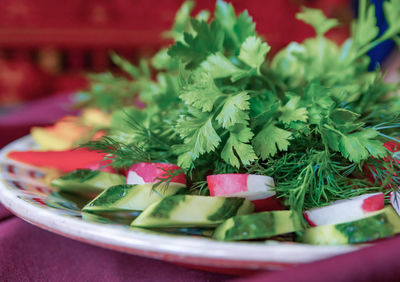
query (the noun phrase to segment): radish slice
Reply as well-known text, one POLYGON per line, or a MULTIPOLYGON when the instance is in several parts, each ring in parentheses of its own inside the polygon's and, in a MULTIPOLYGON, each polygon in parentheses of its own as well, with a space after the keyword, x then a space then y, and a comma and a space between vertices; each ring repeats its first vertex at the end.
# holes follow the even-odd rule
POLYGON ((207 181, 210 193, 211 196, 240 197, 253 201, 255 205, 255 211, 265 211, 278 210, 283 208, 279 203, 275 196, 274 186, 274 179, 268 176, 245 174, 219 174, 217 175, 211 175, 207 176, 207 181))
POLYGON ((241 197, 246 198, 250 200, 255 200, 264 199, 275 195, 275 191, 273 190, 274 184, 273 178, 266 176, 259 175, 241 174, 220 174, 216 175, 211 175, 207 176, 207 181, 211 197, 212 196, 218 196, 241 197))
POLYGON ((347 222, 357 220, 369 216, 368 214, 372 212, 380 210, 384 208, 384 193, 374 193, 372 194, 366 194, 351 198, 352 199, 340 200, 335 202, 327 206, 312 209, 304 212, 303 214, 308 223, 312 226, 329 225, 347 222))
MULTIPOLYGON (((151 163, 141 162, 143 163, 138 163, 131 166, 128 171, 127 176, 127 184, 139 184, 154 183, 159 182, 159 179, 163 179, 167 178, 167 171, 173 171, 182 169, 178 166, 173 164, 163 163, 151 163)), ((186 178, 184 172, 172 178, 170 182, 173 183, 182 184, 182 186, 186 186, 186 178)))
POLYGON ((392 205, 396 212, 400 215, 400 194, 399 190, 397 190, 390 193, 390 201, 392 205))
POLYGON ((52 168, 66 172, 70 172, 77 169, 86 168, 96 167, 100 163, 102 163, 104 158, 107 155, 104 153, 99 153, 95 151, 90 151, 84 148, 74 150, 56 151, 13 151, 8 153, 7 157, 13 160, 25 163, 30 165, 42 167, 47 167, 52 168))

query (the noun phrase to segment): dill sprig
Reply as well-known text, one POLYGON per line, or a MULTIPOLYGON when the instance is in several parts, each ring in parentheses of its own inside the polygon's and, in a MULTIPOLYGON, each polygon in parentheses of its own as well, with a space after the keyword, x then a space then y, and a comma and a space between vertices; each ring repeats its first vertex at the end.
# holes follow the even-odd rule
POLYGON ((400 177, 399 173, 400 169, 400 151, 395 152, 390 152, 388 156, 384 160, 376 159, 372 158, 365 163, 365 168, 369 173, 371 175, 375 185, 377 185, 394 190, 398 189, 400 186, 400 177))
POLYGON ((207 181, 203 180, 204 181, 198 181, 193 183, 191 187, 190 191, 198 194, 199 195, 207 195, 209 194, 209 190, 207 181))
POLYGON ((79 148, 87 148, 90 150, 96 151, 100 153, 106 153, 105 160, 110 160, 112 161, 111 165, 115 168, 129 168, 132 164, 140 162, 151 162, 151 154, 146 152, 142 149, 131 144, 126 144, 119 142, 108 136, 105 136, 98 140, 88 142, 79 146, 79 148))
POLYGON ((366 193, 382 190, 382 185, 374 185, 366 179, 362 170, 358 165, 344 160, 336 154, 325 151, 319 151, 310 150, 303 152, 298 152, 286 153, 280 158, 269 159, 266 163, 260 164, 249 168, 248 172, 257 174, 268 175, 274 178, 276 186, 276 192, 278 197, 284 200, 285 204, 295 211, 301 216, 302 210, 326 205, 335 200, 346 199, 366 193))
POLYGON ((161 187, 167 189, 169 185, 170 185, 173 178, 177 176, 185 173, 183 169, 177 169, 173 170, 171 169, 167 169, 159 167, 160 171, 161 170, 165 172, 154 180, 158 181, 153 185, 153 189, 154 191, 157 187, 161 187))

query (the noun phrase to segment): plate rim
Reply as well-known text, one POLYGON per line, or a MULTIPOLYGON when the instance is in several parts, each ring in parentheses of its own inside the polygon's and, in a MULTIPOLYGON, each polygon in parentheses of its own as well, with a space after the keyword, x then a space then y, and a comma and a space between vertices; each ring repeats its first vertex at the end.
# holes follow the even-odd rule
MULTIPOLYGON (((19 198, 17 192, 7 188, 4 173, 0 169, 0 200, 6 208, 19 217, 28 222, 41 228, 68 238, 110 249, 136 255, 180 263, 221 267, 252 269, 261 269, 280 268, 291 265, 311 262, 324 259, 358 250, 364 246, 316 246, 297 243, 285 243, 267 242, 263 243, 233 242, 222 242, 209 239, 185 236, 174 236, 141 232, 124 227, 91 222, 56 213, 51 209, 33 205, 19 198)), ((26 146, 33 142, 32 136, 28 135, 12 142, 0 150, 0 164, 11 163, 37 169, 38 168, 7 159, 6 155, 9 151, 26 146)))

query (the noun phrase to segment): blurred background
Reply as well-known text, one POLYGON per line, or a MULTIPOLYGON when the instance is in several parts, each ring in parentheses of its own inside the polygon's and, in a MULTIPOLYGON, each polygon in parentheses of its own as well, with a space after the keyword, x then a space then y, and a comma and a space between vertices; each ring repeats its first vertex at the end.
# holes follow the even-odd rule
MULTIPOLYGON (((117 71, 109 58, 109 52, 114 51, 135 63, 144 56, 152 56, 158 48, 172 43, 161 36, 163 32, 170 29, 174 21, 175 13, 185 0, 84 0, 55 1, 51 0, 0 0, 0 147, 28 133, 32 125, 46 126, 65 115, 75 113, 71 108, 77 91, 85 89, 88 84, 86 74, 94 72, 117 71)), ((314 35, 311 27, 295 19, 295 14, 304 6, 322 9, 327 16, 339 19, 341 25, 328 33, 329 38, 341 43, 348 37, 351 19, 357 16, 357 0, 226 0, 233 3, 237 13, 247 9, 256 24, 256 29, 272 47, 270 54, 275 53, 292 41, 301 42, 306 38, 314 35)), ((394 46, 394 42, 385 42, 369 53, 372 59, 370 67, 374 68, 380 65, 390 53, 394 46)), ((382 33, 387 27, 382 10, 383 0, 370 0, 376 7, 377 22, 382 33)), ((214 10, 216 0, 198 0, 193 14, 203 9, 214 10)), ((385 70, 397 77, 397 67, 385 67, 385 70)), ((393 59, 386 59, 387 62, 393 62, 393 59)))
MULTIPOLYGON (((0 0, 0 112, 5 112, 24 102, 67 91, 75 91, 86 86, 85 73, 112 70, 114 68, 107 54, 112 50, 135 62, 140 57, 153 54, 159 46, 170 43, 161 37, 162 32, 170 28, 173 22, 175 13, 184 0, 164 0, 160 1, 140 0, 73 0, 63 1, 41 0, 0 0)), ((293 17, 302 5, 323 9, 328 16, 339 18, 343 26, 330 34, 331 38, 341 42, 348 34, 348 24, 354 14, 353 3, 346 0, 231 0, 238 12, 247 9, 257 24, 257 30, 264 36, 275 52, 291 41, 301 41, 312 34, 312 29, 293 17)), ((215 0, 197 1, 195 12, 202 9, 214 10, 215 0)))

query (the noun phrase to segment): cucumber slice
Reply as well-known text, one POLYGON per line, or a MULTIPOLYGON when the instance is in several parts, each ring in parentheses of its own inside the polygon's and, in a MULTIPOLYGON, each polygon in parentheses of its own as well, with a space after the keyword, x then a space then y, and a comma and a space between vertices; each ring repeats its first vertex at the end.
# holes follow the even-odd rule
POLYGON ((82 209, 85 211, 96 212, 134 211, 139 211, 143 210, 152 204, 167 196, 176 194, 179 190, 184 189, 182 184, 169 183, 171 184, 167 186, 159 186, 153 189, 153 184, 143 184, 129 185, 129 184, 113 186, 104 191, 82 209))
POLYGON ((79 169, 71 172, 56 179, 51 182, 51 185, 58 188, 62 191, 76 193, 92 197, 97 195, 109 187, 114 185, 125 184, 126 180, 126 177, 121 175, 100 171, 94 171, 87 169, 79 169))
POLYGON ((154 228, 177 227, 211 227, 216 226, 225 220, 233 216, 240 214, 247 214, 253 212, 254 205, 249 201, 243 198, 210 197, 206 196, 180 195, 173 195, 165 198, 153 204, 143 211, 141 215, 132 222, 131 226, 137 227, 154 228))
POLYGON ((273 211, 269 212, 262 212, 254 214, 236 216, 227 220, 217 227, 213 235, 214 239, 227 241, 240 240, 267 238, 300 230, 301 228, 298 218, 293 215, 291 211, 273 211))
POLYGON ((335 245, 350 244, 366 242, 382 238, 389 237, 400 232, 400 218, 393 209, 392 207, 388 206, 381 210, 373 213, 369 216, 359 220, 332 225, 326 225, 310 228, 305 230, 299 240, 304 243, 319 245, 335 245))
POLYGON ((132 220, 137 217, 140 213, 140 211, 133 211, 128 212, 126 211, 122 212, 104 213, 100 213, 84 212, 85 211, 81 212, 82 218, 83 220, 87 221, 100 223, 115 224, 129 225, 132 220))

